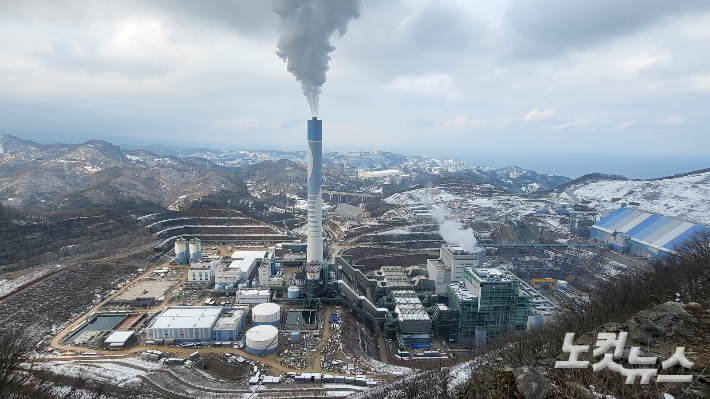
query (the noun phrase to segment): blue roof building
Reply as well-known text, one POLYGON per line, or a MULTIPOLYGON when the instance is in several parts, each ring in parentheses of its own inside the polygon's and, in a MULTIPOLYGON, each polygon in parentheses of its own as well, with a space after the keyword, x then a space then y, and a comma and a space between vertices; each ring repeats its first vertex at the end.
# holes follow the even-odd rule
POLYGON ((590 237, 611 245, 621 251, 644 257, 663 257, 670 253, 675 253, 673 249, 680 242, 690 237, 693 233, 704 230, 710 231, 710 227, 628 208, 620 207, 602 219, 590 228, 590 237))

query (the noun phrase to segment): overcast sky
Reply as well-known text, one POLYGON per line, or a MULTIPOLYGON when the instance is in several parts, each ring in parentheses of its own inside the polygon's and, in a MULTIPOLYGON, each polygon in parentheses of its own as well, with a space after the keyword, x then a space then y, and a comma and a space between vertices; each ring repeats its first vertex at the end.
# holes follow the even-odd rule
MULTIPOLYGON (((324 121, 324 150, 386 150, 405 154, 466 159, 470 164, 499 167, 511 164, 574 177, 592 171, 626 174, 631 177, 653 177, 710 166, 710 2, 651 0, 530 0, 526 1, 362 0, 361 17, 350 22, 347 34, 331 38, 335 49, 321 96, 319 116, 324 121)), ((120 143, 166 144, 257 149, 305 149, 305 123, 311 112, 299 84, 276 54, 277 19, 268 1, 34 1, 0 0, 0 133, 43 142, 80 142, 94 138, 120 143)))

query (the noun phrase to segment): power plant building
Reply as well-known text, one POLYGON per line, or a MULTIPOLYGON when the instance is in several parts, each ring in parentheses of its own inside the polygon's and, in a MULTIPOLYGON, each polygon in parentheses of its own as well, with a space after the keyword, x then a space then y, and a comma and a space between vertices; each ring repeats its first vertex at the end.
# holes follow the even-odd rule
POLYGON ((397 316, 397 322, 400 330, 405 340, 423 340, 428 341, 432 330, 432 323, 427 311, 423 306, 416 292, 412 290, 402 290, 400 291, 392 291, 391 295, 395 303, 395 312, 397 316))
POLYGON ((451 277, 452 281, 462 281, 464 268, 476 266, 483 266, 486 259, 486 252, 484 248, 476 247, 470 252, 466 252, 463 247, 455 245, 443 244, 440 249, 440 258, 445 265, 451 268, 451 277))
POLYGON ((590 237, 611 245, 618 250, 643 257, 663 257, 668 254, 673 254, 675 246, 696 232, 703 231, 710 231, 710 227, 628 208, 620 207, 602 219, 590 228, 590 237))
POLYGON ((234 341, 243 327, 248 308, 244 307, 234 307, 229 310, 216 306, 199 306, 195 307, 180 306, 167 308, 150 323, 146 329, 147 340, 163 339, 174 342, 223 341, 234 341))
POLYGON ((270 294, 270 290, 249 289, 251 290, 238 290, 236 294, 236 301, 238 304, 249 305, 255 305, 269 302, 270 294))
POLYGON ((241 281, 245 281, 249 279, 250 275, 256 266, 257 258, 252 255, 249 255, 240 259, 234 259, 228 263, 222 263, 215 269, 215 284, 235 284, 241 281))
POLYGON ((485 342, 486 337, 499 337, 504 336, 517 329, 522 330, 527 328, 528 318, 532 313, 532 299, 526 291, 520 289, 520 281, 515 277, 502 269, 483 267, 466 267, 463 274, 463 281, 449 284, 447 290, 449 301, 449 308, 456 311, 458 315, 458 328, 451 332, 450 340, 461 342, 469 342, 475 340, 481 342, 485 342))
POLYGON ((277 266, 275 257, 278 250, 278 248, 271 247, 263 258, 258 270, 258 279, 260 287, 282 287, 285 285, 283 271, 277 266))
POLYGON ((448 284, 463 280, 463 272, 466 267, 482 266, 484 264, 486 257, 485 249, 476 246, 472 252, 466 252, 462 246, 445 244, 440 247, 440 257, 437 259, 428 259, 426 268, 429 280, 433 281, 436 293, 441 295, 446 294, 448 284))
POLYGON ((263 250, 254 251, 242 250, 237 250, 232 253, 231 258, 234 260, 239 260, 244 259, 248 257, 259 259, 266 257, 269 251, 263 250))
POLYGON ((187 282, 192 283, 203 283, 211 281, 214 276, 214 273, 220 263, 220 259, 211 259, 209 260, 200 260, 192 262, 189 270, 188 271, 187 282))

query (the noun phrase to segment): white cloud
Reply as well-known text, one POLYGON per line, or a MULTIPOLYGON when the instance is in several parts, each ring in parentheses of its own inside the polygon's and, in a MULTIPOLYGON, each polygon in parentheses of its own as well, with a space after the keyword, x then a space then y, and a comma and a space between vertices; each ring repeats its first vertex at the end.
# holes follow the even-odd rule
POLYGON ((450 120, 444 123, 444 127, 461 128, 469 127, 472 128, 484 128, 489 127, 501 129, 506 127, 515 119, 511 116, 506 116, 497 118, 492 120, 476 119, 470 120, 468 114, 465 114, 450 120))
POLYGON ((527 121, 535 119, 542 119, 550 117, 555 114, 555 110, 551 108, 541 112, 540 113, 539 109, 535 109, 529 112, 524 118, 522 119, 527 121))
POLYGON ((576 119, 572 121, 554 126, 555 129, 565 129, 571 127, 579 127, 586 126, 594 122, 594 119, 587 118, 584 118, 580 119, 576 119))
POLYGON ((629 126, 635 123, 635 121, 625 121, 627 122, 620 123, 618 126, 619 129, 624 129, 629 126))
POLYGON ((636 73, 644 69, 646 69, 656 64, 666 61, 666 60, 671 57, 667 54, 662 54, 643 53, 639 54, 631 55, 624 60, 623 60, 621 65, 623 70, 627 73, 636 73))
POLYGON ((685 116, 677 114, 673 115, 671 115, 667 117, 660 120, 660 124, 663 126, 678 126, 683 124, 687 121, 686 120, 685 116))
POLYGON ((117 22, 113 33, 102 48, 108 56, 119 58, 143 58, 155 55, 156 51, 163 51, 167 46, 167 33, 165 27, 161 21, 155 18, 141 17, 131 17, 131 18, 117 22))
POLYGON ((396 92, 421 94, 425 95, 444 96, 452 95, 452 76, 448 74, 426 74, 428 75, 410 76, 398 76, 386 86, 390 90, 396 92))

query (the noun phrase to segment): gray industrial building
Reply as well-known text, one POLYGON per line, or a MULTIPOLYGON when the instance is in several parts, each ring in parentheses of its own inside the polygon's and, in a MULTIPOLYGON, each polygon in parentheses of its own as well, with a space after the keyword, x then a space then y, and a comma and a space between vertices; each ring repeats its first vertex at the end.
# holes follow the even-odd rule
POLYGON ((379 270, 373 273, 373 277, 377 280, 376 291, 376 296, 388 295, 394 290, 408 290, 412 288, 412 279, 405 274, 405 269, 400 266, 382 266, 379 270))
POLYGON ((429 341, 432 328, 432 323, 427 311, 423 306, 416 292, 412 290, 402 290, 398 291, 392 291, 391 295, 395 303, 395 307, 394 311, 397 317, 397 321, 399 329, 405 341, 418 340, 429 341))

